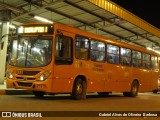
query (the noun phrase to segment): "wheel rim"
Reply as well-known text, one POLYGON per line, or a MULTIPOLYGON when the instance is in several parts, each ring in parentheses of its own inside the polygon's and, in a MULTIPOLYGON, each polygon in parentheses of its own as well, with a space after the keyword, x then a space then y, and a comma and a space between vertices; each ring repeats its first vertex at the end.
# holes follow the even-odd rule
POLYGON ((137 93, 137 87, 135 83, 132 89, 132 93, 135 94, 137 93))
POLYGON ((77 94, 80 94, 78 95, 82 94, 83 89, 82 84, 79 83, 77 86, 77 94))

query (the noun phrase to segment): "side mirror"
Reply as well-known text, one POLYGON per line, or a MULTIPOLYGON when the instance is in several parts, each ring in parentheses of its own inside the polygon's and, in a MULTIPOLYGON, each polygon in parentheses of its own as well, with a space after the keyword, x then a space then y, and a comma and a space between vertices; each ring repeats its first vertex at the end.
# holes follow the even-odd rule
POLYGON ((59 30, 57 30, 57 36, 58 34, 60 38, 63 38, 63 32, 59 30))

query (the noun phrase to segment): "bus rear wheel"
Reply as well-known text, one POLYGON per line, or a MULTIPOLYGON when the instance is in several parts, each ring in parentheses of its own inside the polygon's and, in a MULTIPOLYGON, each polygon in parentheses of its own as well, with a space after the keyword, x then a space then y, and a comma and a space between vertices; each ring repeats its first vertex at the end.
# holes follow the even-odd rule
POLYGON ((136 97, 138 95, 139 85, 138 81, 134 80, 131 87, 130 97, 136 97))
POLYGON ((82 78, 78 78, 74 81, 76 82, 74 83, 71 95, 72 99, 78 100, 82 99, 86 99, 86 82, 81 79, 82 78))
POLYGON ((129 95, 130 97, 130 92, 123 92, 123 95, 128 97, 129 95))
POLYGON ((43 97, 45 93, 46 92, 38 91, 33 91, 33 94, 37 97, 43 97))
POLYGON ((123 94, 124 96, 135 97, 138 95, 139 85, 138 81, 134 80, 132 83, 131 90, 130 92, 123 92, 123 94))
POLYGON ((153 90, 152 92, 155 94, 159 93, 158 92, 158 90, 153 90))

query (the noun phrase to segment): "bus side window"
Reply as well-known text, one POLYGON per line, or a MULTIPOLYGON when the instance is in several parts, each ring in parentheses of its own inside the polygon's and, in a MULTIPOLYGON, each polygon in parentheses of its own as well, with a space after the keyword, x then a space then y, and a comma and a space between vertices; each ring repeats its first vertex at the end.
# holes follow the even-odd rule
POLYGON ((108 63, 119 64, 119 47, 114 45, 107 44, 107 61, 108 63))
POLYGON ((76 53, 76 58, 81 59, 87 60, 90 58, 88 57, 89 55, 88 56, 89 50, 89 39, 85 37, 81 36, 76 36, 76 51, 75 55, 76 53))
POLYGON ((107 61, 110 63, 114 63, 114 57, 110 54, 108 54, 107 59, 108 57, 107 61))
POLYGON ((157 56, 153 56, 152 54, 151 59, 151 68, 153 69, 157 69, 158 67, 158 65, 157 56))
POLYGON ((91 49, 90 47, 91 51, 90 49, 91 59, 93 61, 104 62, 105 60, 105 43, 99 41, 93 40, 91 40, 91 49))
POLYGON ((132 63, 134 67, 136 67, 140 68, 142 65, 142 57, 141 52, 137 51, 134 51, 133 49, 132 54, 132 63))
POLYGON ((123 65, 130 66, 131 64, 131 50, 126 48, 121 48, 121 64, 123 65))
POLYGON ((150 68, 150 55, 145 53, 143 53, 143 59, 141 60, 143 60, 142 64, 143 68, 148 69, 150 68))
POLYGON ((73 49, 72 51, 73 41, 74 40, 70 37, 66 36, 61 36, 57 35, 56 40, 56 45, 55 49, 56 47, 55 56, 55 63, 58 64, 72 64, 73 60, 72 57, 73 57, 72 53, 73 49))

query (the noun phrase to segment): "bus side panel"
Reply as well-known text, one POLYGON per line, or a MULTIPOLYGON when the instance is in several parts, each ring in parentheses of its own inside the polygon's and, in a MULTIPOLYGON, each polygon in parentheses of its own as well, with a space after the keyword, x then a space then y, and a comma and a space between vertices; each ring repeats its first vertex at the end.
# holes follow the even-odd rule
POLYGON ((132 77, 131 79, 132 71, 132 67, 128 66, 122 66, 118 69, 120 69, 118 75, 119 76, 118 83, 119 84, 118 91, 121 92, 126 92, 130 91, 131 87, 132 77))
POLYGON ((55 65, 54 68, 54 75, 52 87, 52 91, 55 92, 71 92, 72 90, 73 80, 74 82, 73 76, 74 72, 72 71, 74 71, 74 67, 71 65, 55 65))
POLYGON ((141 78, 143 82, 142 83, 143 87, 142 85, 144 91, 151 91, 151 82, 150 82, 152 79, 152 74, 151 70, 143 69, 141 70, 141 74, 142 74, 144 75, 140 77, 143 77, 141 78))
POLYGON ((137 80, 139 81, 140 86, 139 87, 139 91, 143 91, 142 83, 143 81, 142 77, 143 77, 141 69, 134 67, 132 67, 133 71, 132 76, 132 80, 136 79, 137 80))
POLYGON ((55 76, 53 80, 53 92, 72 92, 72 90, 73 84, 77 77, 80 76, 78 77, 84 76, 87 84, 87 92, 103 92, 104 90, 105 76, 104 67, 103 63, 96 63, 84 60, 75 60, 75 64, 74 62, 73 65, 55 65, 54 68, 54 76, 55 76))
POLYGON ((159 73, 158 69, 154 69, 156 70, 152 70, 152 76, 149 82, 150 82, 150 89, 153 90, 158 89, 158 81, 159 73))
POLYGON ((106 74, 106 79, 107 77, 105 84, 105 91, 110 92, 114 91, 117 92, 122 92, 129 91, 130 89, 130 81, 131 81, 130 77, 131 73, 131 70, 132 69, 123 67, 120 65, 107 64, 106 71, 107 71, 106 74))
POLYGON ((118 65, 108 64, 107 63, 106 72, 106 78, 105 87, 105 91, 109 92, 116 91, 117 91, 119 86, 118 83, 117 83, 120 76, 116 74, 120 73, 119 72, 119 68, 118 65))
POLYGON ((151 89, 150 86, 150 80, 152 79, 151 72, 150 70, 142 69, 133 67, 133 72, 134 70, 133 75, 133 77, 131 78, 136 79, 138 80, 140 85, 139 90, 140 92, 149 91, 151 89))
POLYGON ((89 66, 90 64, 89 70, 87 72, 88 79, 88 83, 87 83, 88 85, 87 92, 104 92, 104 86, 106 78, 105 73, 106 75, 105 69, 106 63, 96 62, 91 62, 90 60, 89 66))

